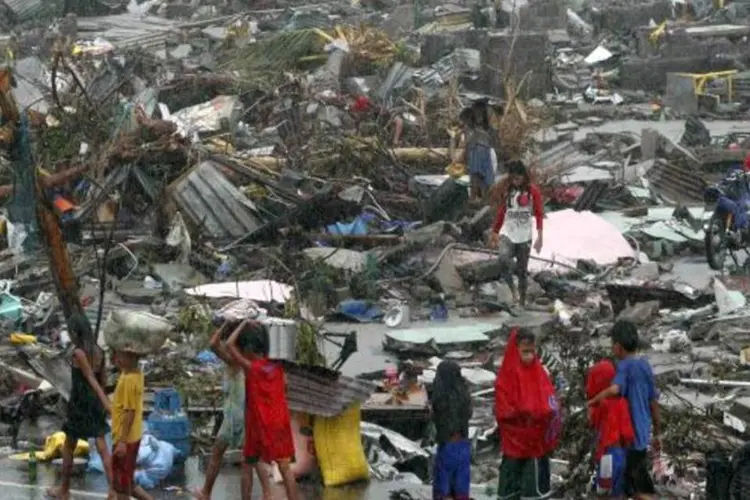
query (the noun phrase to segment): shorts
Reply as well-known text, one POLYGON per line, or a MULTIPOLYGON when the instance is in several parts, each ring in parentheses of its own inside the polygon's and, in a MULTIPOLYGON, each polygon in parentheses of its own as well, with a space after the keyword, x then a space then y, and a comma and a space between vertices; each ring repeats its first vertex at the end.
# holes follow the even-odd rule
POLYGON ((498 260, 502 269, 502 274, 505 279, 512 279, 513 273, 520 278, 526 278, 528 273, 528 267, 531 251, 532 241, 521 243, 513 243, 507 236, 501 235, 498 244, 498 260))
POLYGON ((543 500, 551 497, 551 475, 550 462, 548 457, 522 459, 503 456, 499 467, 498 500, 543 500))
POLYGON ((611 460, 611 481, 609 485, 603 483, 600 477, 601 460, 596 466, 596 474, 594 482, 595 491, 602 495, 606 495, 612 497, 623 497, 626 493, 626 450, 618 447, 607 449, 602 459, 609 456, 611 460))
POLYGON ((626 493, 630 496, 634 496, 637 494, 656 494, 655 487, 650 474, 650 464, 646 450, 636 450, 628 449, 626 456, 627 463, 626 466, 626 493))
POLYGON ((470 484, 471 441, 465 440, 453 441, 439 445, 434 463, 433 476, 433 500, 441 500, 451 498, 455 500, 469 500, 470 484))
POLYGON ((115 455, 113 446, 112 461, 112 488, 118 493, 126 494, 131 493, 134 486, 134 478, 136 470, 136 463, 141 440, 126 445, 126 454, 122 457, 115 455))
POLYGON ((228 445, 229 449, 242 449, 244 444, 245 424, 243 418, 232 417, 225 414, 218 432, 216 438, 228 445))

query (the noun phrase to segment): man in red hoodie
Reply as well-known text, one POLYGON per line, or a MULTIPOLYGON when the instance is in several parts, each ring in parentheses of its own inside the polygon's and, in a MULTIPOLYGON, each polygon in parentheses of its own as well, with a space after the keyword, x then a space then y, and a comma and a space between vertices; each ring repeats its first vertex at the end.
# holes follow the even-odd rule
POLYGON ((495 412, 501 439, 502 459, 499 472, 498 500, 540 499, 549 498, 551 494, 549 454, 553 451, 559 438, 561 423, 560 414, 554 387, 548 374, 537 355, 534 334, 525 329, 514 329, 511 333, 495 386, 496 397, 495 412))

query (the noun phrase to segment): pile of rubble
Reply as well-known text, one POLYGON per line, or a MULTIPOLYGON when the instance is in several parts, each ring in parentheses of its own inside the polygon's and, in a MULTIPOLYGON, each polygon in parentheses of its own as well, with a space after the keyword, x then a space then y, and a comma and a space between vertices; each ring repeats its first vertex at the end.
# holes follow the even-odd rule
POLYGON ((66 17, 27 0, 3 3, 2 21, 14 31, 1 39, 13 72, 13 94, 22 112, 30 152, 12 144, 0 170, 5 242, 0 261, 3 374, 15 382, 3 388, 0 413, 14 441, 35 438, 25 426, 40 413, 60 424, 60 399, 69 387, 64 349, 69 341, 33 205, 32 154, 46 195, 57 211, 88 317, 99 328, 114 310, 151 312, 170 320, 175 332, 157 360, 146 361, 148 387, 177 386, 193 422, 195 448, 205 447, 219 399, 219 372, 205 351, 215 314, 253 302, 283 321, 272 334, 276 354, 289 363, 291 409, 328 419, 354 403, 362 404, 362 429, 373 479, 427 484, 432 450, 422 430, 428 420, 427 391, 441 356, 460 361, 477 401, 472 431, 476 460, 474 483, 489 493, 496 478, 497 442, 491 402, 496 371, 510 325, 527 325, 543 340, 545 356, 569 411, 563 443, 555 458, 555 476, 562 495, 576 496, 588 487, 590 439, 585 420, 583 378, 587 366, 608 349, 607 329, 617 317, 635 320, 663 390, 666 420, 660 484, 676 498, 697 498, 706 488, 706 453, 736 451, 750 417, 743 391, 749 357, 746 269, 738 261, 730 276, 717 276, 704 261, 704 190, 746 157, 750 128, 709 118, 745 116, 742 69, 746 26, 723 24, 748 17, 741 3, 721 8, 685 2, 683 10, 703 23, 672 19, 672 2, 574 4, 540 0, 514 6, 484 4, 398 5, 357 2, 273 6, 251 11, 230 2, 66 3, 66 17), (455 161, 458 112, 476 99, 488 99, 502 152, 531 164, 547 201, 544 246, 529 264, 535 277, 524 311, 514 306, 493 251, 484 245, 496 208, 469 203, 465 169, 455 161), (362 345, 371 334, 388 354, 367 361, 362 345), (393 385, 385 372, 398 365, 403 381, 393 385))

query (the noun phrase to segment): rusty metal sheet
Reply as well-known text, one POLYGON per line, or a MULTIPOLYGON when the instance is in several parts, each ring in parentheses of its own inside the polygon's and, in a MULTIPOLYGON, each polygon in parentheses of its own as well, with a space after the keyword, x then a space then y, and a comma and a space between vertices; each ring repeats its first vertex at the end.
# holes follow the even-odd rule
POLYGON ((173 191, 173 199, 185 217, 191 221, 194 226, 199 227, 211 238, 219 240, 235 239, 257 230, 264 222, 257 212, 255 205, 230 182, 220 171, 216 164, 210 161, 206 161, 197 166, 186 176, 176 182, 173 191))

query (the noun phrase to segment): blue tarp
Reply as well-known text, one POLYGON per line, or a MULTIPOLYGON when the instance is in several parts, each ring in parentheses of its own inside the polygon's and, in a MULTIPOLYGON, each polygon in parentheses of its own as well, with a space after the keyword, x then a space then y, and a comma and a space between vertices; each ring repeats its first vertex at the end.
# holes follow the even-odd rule
POLYGON ((361 323, 367 323, 380 320, 384 315, 384 311, 376 304, 369 301, 352 299, 340 302, 337 307, 337 309, 333 314, 331 319, 335 319, 353 321, 361 323))

